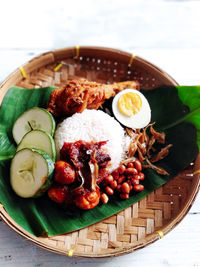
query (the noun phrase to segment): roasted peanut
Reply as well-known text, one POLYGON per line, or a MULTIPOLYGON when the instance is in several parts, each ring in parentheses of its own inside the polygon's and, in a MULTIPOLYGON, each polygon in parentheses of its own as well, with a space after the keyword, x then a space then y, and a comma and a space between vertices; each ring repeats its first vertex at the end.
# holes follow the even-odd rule
POLYGON ((139 160, 135 160, 134 165, 138 172, 141 172, 142 168, 142 165, 140 161, 139 160))
POLYGON ((133 190, 137 192, 140 192, 144 190, 144 186, 140 184, 135 185, 133 186, 133 190))
POLYGON ((121 175, 118 180, 118 182, 117 180, 118 184, 120 184, 127 178, 123 175, 121 175))
POLYGON ((117 181, 115 180, 111 182, 110 185, 111 188, 114 189, 117 187, 117 181))
POLYGON ((119 166, 118 169, 119 174, 123 174, 126 169, 125 164, 124 166, 123 164, 119 166))
POLYGON ((135 186, 133 185, 138 185, 140 183, 139 179, 136 179, 132 178, 131 181, 132 185, 135 186))
POLYGON ((100 198, 101 198, 101 200, 105 205, 107 203, 109 199, 107 195, 104 193, 103 193, 100 198))
POLYGON ((138 177, 139 180, 144 180, 145 176, 144 173, 140 172, 138 174, 139 179, 138 177))
POLYGON ((131 191, 133 187, 131 181, 132 180, 127 180, 126 182, 128 183, 130 190, 131 191))
POLYGON ((129 198, 129 194, 125 193, 121 193, 120 196, 121 199, 128 199, 129 198))
POLYGON ((114 193, 113 189, 111 187, 107 186, 106 186, 105 190, 108 195, 113 195, 114 193))
POLYGON ((124 182, 121 187, 122 192, 125 193, 129 194, 130 190, 129 184, 126 182, 124 182))
POLYGON ((134 168, 134 163, 133 162, 129 162, 127 165, 128 168, 134 168))
POLYGON ((117 192, 121 192, 121 184, 118 184, 116 188, 117 192))
POLYGON ((134 175, 138 174, 138 172, 136 168, 127 168, 124 172, 125 175, 134 175))
POLYGON ((139 179, 139 175, 137 174, 138 175, 133 175, 132 178, 135 179, 139 179))
POLYGON ((119 178, 119 174, 118 169, 117 169, 113 171, 112 174, 113 178, 116 180, 120 179, 119 178))
POLYGON ((114 179, 112 175, 109 175, 103 179, 105 180, 104 181, 108 183, 106 184, 110 184, 114 179))

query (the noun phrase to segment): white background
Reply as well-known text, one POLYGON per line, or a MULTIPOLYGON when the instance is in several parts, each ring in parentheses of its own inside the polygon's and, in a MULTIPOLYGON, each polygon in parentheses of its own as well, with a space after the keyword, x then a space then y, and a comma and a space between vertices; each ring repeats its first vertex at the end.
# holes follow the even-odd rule
MULTIPOLYGON (((200 81, 200 1, 140 0, 103 0, 99 1, 85 0, 66 0, 46 1, 32 0, 28 1, 22 0, 15 1, 8 0, 1 2, 0 9, 0 81, 4 80, 12 71, 36 55, 54 49, 71 46, 82 45, 95 45, 116 48, 133 53, 150 61, 167 72, 181 85, 198 85, 200 81)), ((8 228, 4 223, 0 221, 0 266, 44 267, 48 266, 81 266, 85 267, 102 266, 116 267, 127 266, 132 266, 136 267, 143 266, 165 267, 172 266, 200 267, 200 196, 198 195, 193 207, 181 223, 164 238, 145 248, 130 254, 116 258, 95 260, 68 258, 41 249, 30 243, 8 228)))

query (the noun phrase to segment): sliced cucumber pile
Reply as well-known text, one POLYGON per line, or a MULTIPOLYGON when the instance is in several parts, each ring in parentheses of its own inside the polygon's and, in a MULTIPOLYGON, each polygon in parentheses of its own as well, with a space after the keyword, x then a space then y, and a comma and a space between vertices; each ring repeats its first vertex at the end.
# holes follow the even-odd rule
POLYGON ((18 118, 14 124, 12 131, 14 139, 18 145, 17 147, 17 151, 11 163, 10 176, 10 182, 13 189, 17 195, 24 198, 39 197, 51 186, 53 179, 54 162, 56 157, 55 144, 52 136, 53 136, 55 129, 55 122, 53 116, 46 109, 35 107, 26 111, 18 118))
POLYGON ((50 157, 46 153, 42 151, 37 149, 32 149, 26 148, 17 152, 12 160, 11 164, 10 175, 10 182, 13 189, 17 195, 24 198, 39 197, 51 186, 53 177, 54 164, 50 157))
POLYGON ((55 148, 55 144, 53 139, 51 135, 47 132, 40 130, 32 130, 24 135, 22 139, 17 148, 17 152, 18 151, 25 148, 34 148, 39 149, 43 151, 49 155, 51 159, 55 162, 56 154, 55 148))
POLYGON ((28 132, 32 130, 38 129, 41 130, 48 132, 49 134, 53 136, 55 129, 55 122, 53 117, 52 114, 45 109, 36 107, 34 107, 26 111, 18 118, 14 124, 12 131, 13 137, 16 143, 19 144, 24 135, 28 132))

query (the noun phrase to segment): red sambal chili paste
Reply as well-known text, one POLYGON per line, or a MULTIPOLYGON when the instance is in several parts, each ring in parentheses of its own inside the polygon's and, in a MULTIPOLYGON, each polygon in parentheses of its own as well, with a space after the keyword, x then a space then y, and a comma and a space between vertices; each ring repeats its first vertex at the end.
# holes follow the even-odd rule
POLYGON ((74 204, 78 207, 82 209, 91 209, 98 205, 100 197, 100 190, 97 184, 101 183, 103 179, 109 175, 109 172, 107 168, 109 163, 111 159, 109 155, 102 149, 102 146, 106 144, 107 141, 95 142, 87 142, 80 140, 75 142, 65 142, 60 152, 60 160, 56 162, 55 167, 55 173, 54 177, 55 183, 50 189, 48 193, 49 197, 56 202, 62 204, 67 205, 74 204))
MULTIPOLYGON (((99 184, 104 178, 106 176, 109 174, 107 167, 111 159, 111 157, 106 153, 102 150, 102 146, 106 144, 107 142, 108 141, 92 142, 87 142, 80 140, 79 141, 73 142, 65 142, 61 150, 60 151, 60 157, 61 159, 70 163, 75 167, 75 169, 81 170, 83 173, 87 174, 87 170, 88 171, 90 172, 89 167, 89 162, 96 163, 98 166, 98 171, 97 184, 99 184)), ((88 175, 90 175, 89 172, 88 175)))

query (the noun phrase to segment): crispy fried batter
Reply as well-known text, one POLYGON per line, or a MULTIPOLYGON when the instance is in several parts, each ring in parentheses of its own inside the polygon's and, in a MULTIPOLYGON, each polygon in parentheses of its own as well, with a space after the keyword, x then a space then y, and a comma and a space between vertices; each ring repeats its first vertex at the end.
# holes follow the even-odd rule
POLYGON ((77 112, 80 113, 85 109, 97 109, 103 104, 105 100, 111 97, 115 96, 115 94, 126 88, 130 88, 139 89, 139 83, 136 81, 130 81, 122 82, 111 84, 103 84, 95 82, 91 82, 85 79, 78 80, 72 80, 68 82, 64 88, 59 88, 52 91, 47 105, 47 110, 51 112, 55 117, 62 116, 68 116, 73 114, 77 112))

